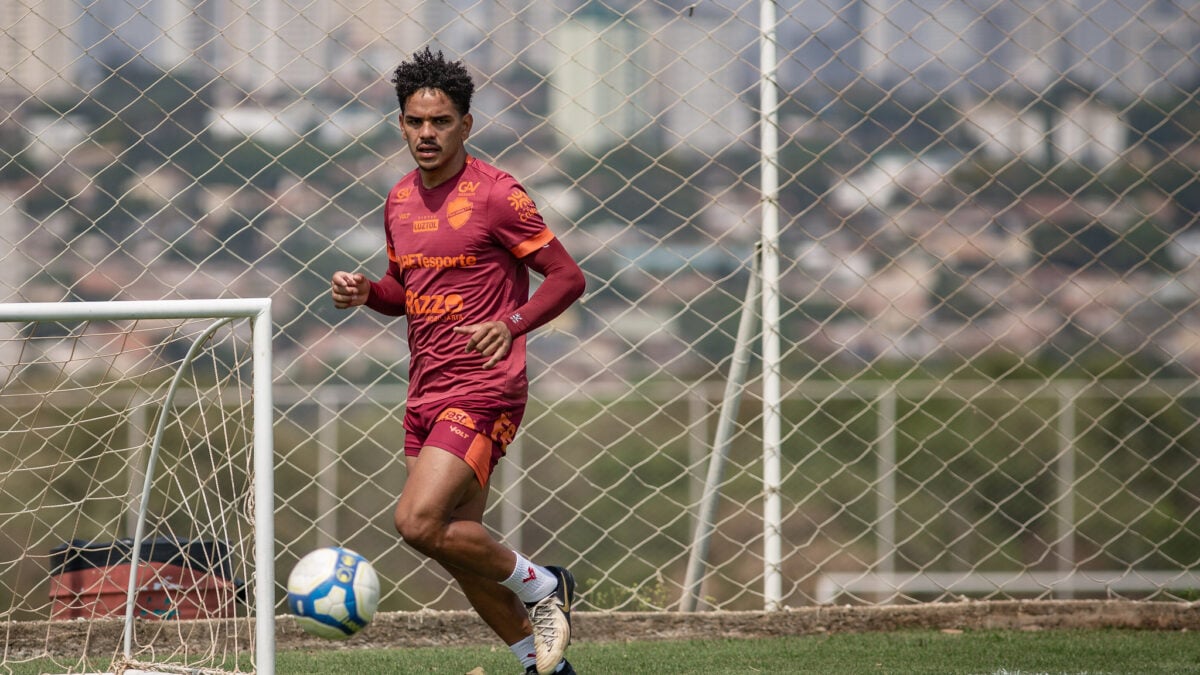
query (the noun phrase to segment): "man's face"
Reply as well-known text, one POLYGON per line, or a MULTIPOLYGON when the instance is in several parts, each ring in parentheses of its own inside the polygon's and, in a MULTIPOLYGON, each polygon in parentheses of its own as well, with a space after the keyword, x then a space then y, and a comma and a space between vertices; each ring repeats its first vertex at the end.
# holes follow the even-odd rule
POLYGON ((471 115, 460 115, 449 97, 439 89, 420 89, 409 97, 400 118, 401 127, 410 151, 420 170, 423 184, 427 187, 433 187, 450 178, 460 170, 466 157, 465 146, 473 121, 471 115))

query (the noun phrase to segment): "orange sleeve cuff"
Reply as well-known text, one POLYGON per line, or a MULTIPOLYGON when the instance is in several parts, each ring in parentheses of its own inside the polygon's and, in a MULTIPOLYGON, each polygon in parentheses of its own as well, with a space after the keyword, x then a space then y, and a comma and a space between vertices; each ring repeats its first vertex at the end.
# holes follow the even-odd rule
POLYGON ((524 257, 548 244, 555 237, 548 227, 510 250, 513 255, 519 259, 524 257))

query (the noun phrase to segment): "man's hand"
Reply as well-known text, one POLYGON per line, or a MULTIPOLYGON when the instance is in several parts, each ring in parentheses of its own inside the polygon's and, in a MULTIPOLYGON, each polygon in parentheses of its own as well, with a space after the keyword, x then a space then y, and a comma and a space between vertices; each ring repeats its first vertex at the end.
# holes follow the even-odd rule
POLYGON ((489 321, 484 323, 453 327, 454 332, 469 336, 466 348, 468 352, 474 351, 491 358, 482 366, 486 369, 491 368, 508 354, 513 340, 512 336, 506 324, 500 321, 489 321))
POLYGON ((356 306, 362 305, 367 301, 370 291, 370 282, 362 273, 353 273, 338 271, 332 276, 332 297, 335 307, 339 309, 345 309, 356 306))

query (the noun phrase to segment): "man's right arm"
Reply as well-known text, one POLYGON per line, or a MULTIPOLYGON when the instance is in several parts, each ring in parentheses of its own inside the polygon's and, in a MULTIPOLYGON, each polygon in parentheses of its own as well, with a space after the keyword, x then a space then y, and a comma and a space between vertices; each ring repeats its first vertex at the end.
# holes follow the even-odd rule
POLYGON ((404 316, 406 312, 406 293, 405 288, 400 280, 400 271, 397 263, 391 262, 387 272, 379 281, 369 281, 369 293, 365 303, 370 308, 382 314, 390 316, 404 316))
POLYGON ((405 312, 405 289, 392 268, 394 264, 389 266, 389 271, 379 281, 371 281, 362 274, 339 271, 333 275, 331 292, 335 307, 341 309, 364 305, 380 313, 391 316, 403 316, 405 312))

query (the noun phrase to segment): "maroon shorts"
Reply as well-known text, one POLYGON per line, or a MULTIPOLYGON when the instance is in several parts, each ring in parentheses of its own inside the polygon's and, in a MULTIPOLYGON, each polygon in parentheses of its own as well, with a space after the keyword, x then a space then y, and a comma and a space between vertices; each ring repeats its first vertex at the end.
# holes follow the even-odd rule
POLYGON ((488 404, 484 405, 459 402, 441 401, 429 405, 407 408, 403 425, 405 432, 404 452, 407 456, 416 457, 424 446, 433 446, 450 452, 464 460, 474 471, 481 486, 486 486, 494 467, 515 435, 524 413, 524 405, 488 404))

